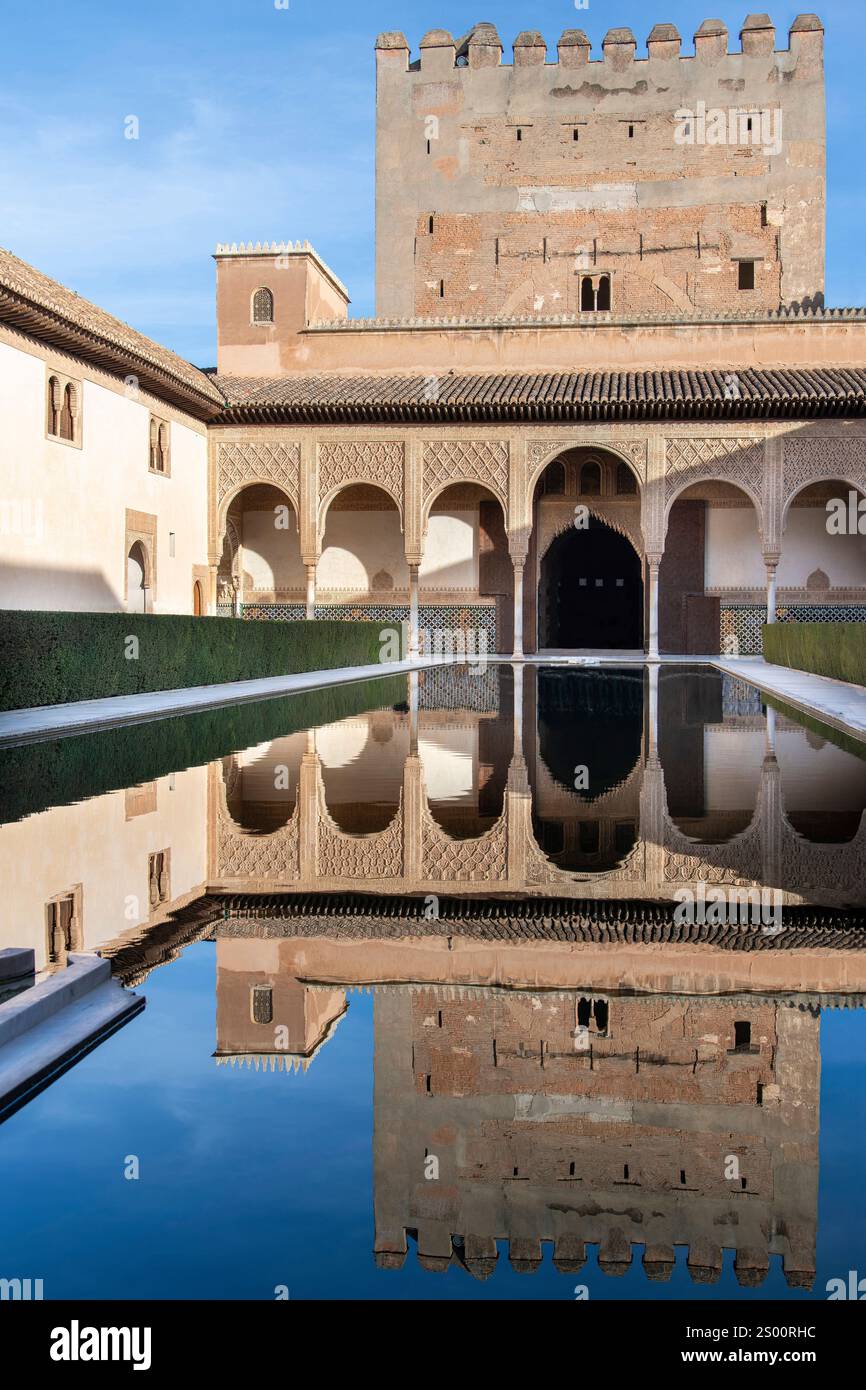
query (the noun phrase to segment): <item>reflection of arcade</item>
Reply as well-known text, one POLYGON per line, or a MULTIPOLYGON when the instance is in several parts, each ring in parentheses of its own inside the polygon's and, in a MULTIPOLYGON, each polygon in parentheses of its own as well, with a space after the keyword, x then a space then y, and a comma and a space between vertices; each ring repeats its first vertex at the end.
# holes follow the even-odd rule
POLYGON ((862 903, 866 870, 866 763, 775 715, 748 690, 738 699, 716 673, 676 670, 581 672, 517 667, 495 671, 497 700, 490 710, 419 708, 417 677, 410 680, 409 705, 349 720, 228 759, 211 784, 212 855, 208 887, 214 892, 353 891, 361 879, 369 892, 521 894, 672 901, 684 885, 780 889, 784 902, 850 906, 862 903))

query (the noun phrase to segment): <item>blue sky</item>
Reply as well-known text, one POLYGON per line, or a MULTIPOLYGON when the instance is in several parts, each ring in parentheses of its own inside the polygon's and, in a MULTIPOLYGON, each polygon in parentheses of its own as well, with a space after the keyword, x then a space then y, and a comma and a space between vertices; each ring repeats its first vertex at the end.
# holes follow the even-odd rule
MULTIPOLYGON (((289 0, 289 9, 277 9, 273 0, 161 0, 131 5, 112 0, 41 0, 40 5, 6 4, 3 17, 4 78, 0 94, 0 188, 3 192, 0 244, 202 366, 215 362, 212 253, 217 241, 308 238, 351 289, 353 316, 371 313, 374 305, 374 40, 382 29, 403 29, 414 51, 427 28, 443 26, 460 35, 481 18, 496 23, 508 51, 521 28, 540 28, 552 50, 563 28, 585 28, 597 57, 607 28, 630 24, 641 48, 654 22, 675 22, 687 43, 708 12, 728 23, 734 47, 747 7, 663 0, 652 10, 634 0, 593 1, 579 11, 572 0, 524 0, 520 3, 384 0, 361 4, 343 0, 289 0), (124 139, 124 120, 134 114, 140 121, 140 139, 124 139)), ((827 30, 828 148, 828 303, 866 304, 866 273, 860 248, 866 201, 863 185, 863 0, 824 0, 819 12, 827 30)), ((772 8, 780 48, 797 8, 772 8)))

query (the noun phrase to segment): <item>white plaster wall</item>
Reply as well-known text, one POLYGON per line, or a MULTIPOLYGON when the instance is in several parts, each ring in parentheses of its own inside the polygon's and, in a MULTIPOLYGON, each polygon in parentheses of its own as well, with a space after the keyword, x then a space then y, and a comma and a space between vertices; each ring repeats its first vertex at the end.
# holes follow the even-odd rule
MULTIPOLYGON (((783 538, 781 559, 777 574, 779 587, 802 588, 811 574, 818 568, 827 573, 832 587, 857 587, 866 585, 866 536, 830 535, 827 530, 827 512, 823 507, 790 508, 783 538)), ((766 581, 755 508, 707 508, 705 583, 709 590, 737 587, 765 588, 766 581)))
POLYGON ((722 588, 762 588, 766 586, 766 571, 764 566, 756 511, 752 506, 748 508, 706 508, 705 586, 710 590, 722 588))
MULTIPOLYGON (((85 378, 82 393, 82 448, 45 438, 47 370, 44 359, 6 343, 0 343, 0 417, 3 421, 3 447, 0 456, 0 608, 118 611, 124 607, 126 508, 157 516, 157 589, 154 612, 192 612, 193 565, 207 565, 207 448, 205 435, 173 419, 171 425, 171 477, 161 477, 148 472, 150 407, 157 413, 169 413, 146 398, 136 401, 85 378), (175 532, 175 558, 170 557, 169 532, 175 532)), ((82 379, 71 361, 63 369, 65 375, 82 379)))
POLYGON ((126 820, 126 796, 122 790, 69 806, 54 808, 0 828, 0 881, 3 885, 3 912, 0 918, 0 947, 29 947, 35 950, 37 969, 45 968, 47 952, 45 906, 53 899, 82 885, 84 949, 90 952, 136 926, 146 924, 149 918, 148 855, 167 849, 171 851, 171 893, 173 901, 204 885, 207 877, 207 766, 174 774, 157 782, 157 810, 126 820))
POLYGON ((478 760, 478 727, 427 730, 419 740, 418 751, 423 768, 427 799, 432 802, 475 804, 478 760))
POLYGON ((424 557, 420 570, 420 584, 426 590, 457 590, 477 592, 479 580, 479 547, 478 514, 471 512, 431 514, 424 550, 424 557))
POLYGON ((756 807, 765 747, 765 736, 762 730, 727 731, 719 729, 706 729, 704 736, 704 772, 705 804, 707 812, 718 812, 752 810, 756 807))
MULTIPOLYGON (((403 537, 396 511, 332 511, 328 514, 322 553, 317 570, 319 591, 346 590, 368 591, 375 575, 384 570, 392 576, 395 590, 407 590, 408 578, 403 537)), ((430 517, 420 574, 420 585, 426 591, 477 591, 479 571, 478 514, 468 511, 437 514, 430 517)))
POLYGON ((866 585, 866 536, 854 535, 832 535, 827 532, 827 513, 825 508, 790 508, 782 545, 782 554, 778 572, 779 587, 804 587, 810 574, 819 568, 826 573, 833 587, 856 587, 866 585))
POLYGON ((301 556, 297 521, 293 511, 289 509, 286 529, 276 526, 277 517, 273 508, 268 510, 243 513, 243 570, 250 580, 252 589, 267 592, 292 591, 305 593, 306 575, 301 556))

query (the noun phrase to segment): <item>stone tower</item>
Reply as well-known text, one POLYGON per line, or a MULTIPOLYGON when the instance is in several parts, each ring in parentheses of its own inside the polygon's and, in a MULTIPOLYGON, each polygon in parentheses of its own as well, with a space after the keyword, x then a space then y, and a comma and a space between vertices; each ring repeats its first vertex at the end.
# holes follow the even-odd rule
POLYGON ((681 36, 672 24, 658 24, 651 30, 643 57, 629 28, 612 28, 603 39, 601 59, 592 60, 589 40, 580 29, 563 33, 553 62, 538 31, 523 31, 514 42, 513 64, 504 64, 501 38, 491 24, 478 24, 460 41, 438 28, 425 35, 416 62, 402 33, 385 33, 377 40, 377 312, 381 317, 612 314, 684 314, 821 304, 824 278, 825 130, 822 23, 813 15, 800 15, 791 26, 788 48, 777 52, 775 29, 767 14, 746 17, 737 51, 729 52, 729 32, 719 20, 704 20, 694 36, 694 55, 681 53, 681 36))

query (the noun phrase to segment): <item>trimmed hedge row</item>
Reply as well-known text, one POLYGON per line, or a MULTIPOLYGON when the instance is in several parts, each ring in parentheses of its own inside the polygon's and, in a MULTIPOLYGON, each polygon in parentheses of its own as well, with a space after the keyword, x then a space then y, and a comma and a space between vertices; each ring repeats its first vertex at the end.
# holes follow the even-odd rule
POLYGON ((860 685, 866 685, 866 623, 797 622, 765 625, 763 629, 763 653, 766 661, 860 685))
POLYGON ((246 680, 317 670, 375 664, 380 661, 380 624, 367 622, 243 622, 230 618, 62 612, 0 611, 0 711, 246 680))
POLYGON ((80 801, 154 780, 177 771, 215 761, 238 750, 266 743, 294 732, 333 723, 359 713, 402 705, 407 699, 407 676, 392 675, 377 679, 326 687, 259 702, 234 704, 189 715, 0 750, 0 823, 18 820, 48 808, 80 801))

